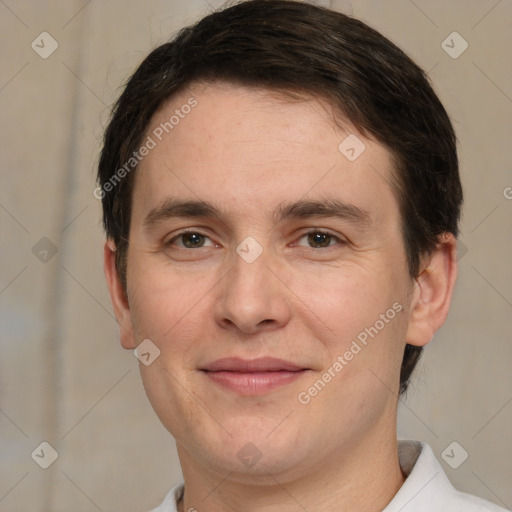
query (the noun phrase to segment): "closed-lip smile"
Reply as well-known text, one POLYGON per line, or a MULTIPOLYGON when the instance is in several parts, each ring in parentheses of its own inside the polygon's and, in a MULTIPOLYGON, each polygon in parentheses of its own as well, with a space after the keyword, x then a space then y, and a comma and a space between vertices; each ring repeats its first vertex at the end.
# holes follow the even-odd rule
POLYGON ((258 395, 265 394, 277 388, 293 382, 305 374, 310 369, 287 360, 270 357, 264 357, 250 360, 236 357, 229 357, 216 360, 200 368, 209 379, 223 387, 244 395, 258 395))

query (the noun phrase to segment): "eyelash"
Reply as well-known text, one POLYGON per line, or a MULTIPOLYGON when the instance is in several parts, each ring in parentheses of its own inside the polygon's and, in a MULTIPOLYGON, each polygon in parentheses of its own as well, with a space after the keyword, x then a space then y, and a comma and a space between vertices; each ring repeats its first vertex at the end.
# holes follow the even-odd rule
MULTIPOLYGON (((304 233, 300 236, 298 240, 300 240, 305 237, 312 234, 320 234, 329 236, 339 244, 345 246, 346 242, 337 236, 328 231, 320 229, 313 229, 304 233)), ((172 246, 175 241, 188 234, 196 234, 206 238, 210 238, 209 236, 196 230, 189 229, 181 232, 174 236, 174 237, 164 244, 167 247, 172 246)), ((314 249, 329 249, 334 248, 336 244, 332 245, 329 245, 325 247, 308 247, 314 249)), ((195 248, 179 247, 181 249, 188 250, 192 250, 195 248)), ((199 249, 204 247, 198 247, 199 249)))

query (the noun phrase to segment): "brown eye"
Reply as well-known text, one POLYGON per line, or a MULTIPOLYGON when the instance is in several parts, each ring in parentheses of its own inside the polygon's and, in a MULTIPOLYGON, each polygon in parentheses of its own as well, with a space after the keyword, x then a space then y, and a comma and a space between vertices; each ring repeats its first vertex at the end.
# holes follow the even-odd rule
MULTIPOLYGON (((204 247, 207 240, 210 238, 200 232, 190 231, 187 232, 183 232, 177 235, 170 240, 166 245, 171 246, 175 245, 179 248, 191 249, 204 247), (181 243, 177 243, 177 241, 181 241, 181 243)), ((211 243, 208 245, 212 245, 211 243)))
MULTIPOLYGON (((317 230, 313 230, 301 236, 299 240, 307 238, 307 246, 311 248, 317 249, 328 248, 337 245, 343 245, 343 240, 336 236, 330 233, 322 231, 317 230)), ((298 245, 304 245, 299 243, 298 245)))
POLYGON ((308 237, 308 242, 313 245, 317 247, 328 247, 330 244, 330 242, 333 237, 330 235, 326 233, 320 232, 312 232, 307 235, 308 237))
POLYGON ((191 248, 200 247, 204 245, 204 238, 202 235, 198 233, 190 232, 191 233, 186 233, 182 235, 181 236, 184 244, 187 248, 191 248))

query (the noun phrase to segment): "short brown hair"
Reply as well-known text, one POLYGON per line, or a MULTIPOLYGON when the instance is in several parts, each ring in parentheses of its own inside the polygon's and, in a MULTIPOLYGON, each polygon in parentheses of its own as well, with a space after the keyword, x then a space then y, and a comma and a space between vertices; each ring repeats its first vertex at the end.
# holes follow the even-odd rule
MULTIPOLYGON (((128 172, 124 178, 106 190, 105 186, 130 159, 141 143, 153 115, 172 96, 194 82, 216 80, 286 92, 312 94, 326 100, 364 135, 371 135, 389 150, 395 162, 394 188, 400 208, 405 251, 410 275, 417 278, 421 255, 433 249, 442 233, 448 232, 457 236, 463 195, 459 174, 455 135, 447 113, 433 90, 425 73, 402 51, 384 36, 359 20, 318 6, 291 0, 249 0, 210 14, 192 26, 182 29, 173 40, 154 49, 133 74, 113 109, 111 120, 105 132, 98 173, 99 186, 102 190, 103 220, 106 233, 116 244, 116 266, 121 279, 126 284, 126 264, 134 172, 128 172)), ((406 344, 400 376, 400 393, 406 392, 411 375, 421 355, 422 348, 406 344)))

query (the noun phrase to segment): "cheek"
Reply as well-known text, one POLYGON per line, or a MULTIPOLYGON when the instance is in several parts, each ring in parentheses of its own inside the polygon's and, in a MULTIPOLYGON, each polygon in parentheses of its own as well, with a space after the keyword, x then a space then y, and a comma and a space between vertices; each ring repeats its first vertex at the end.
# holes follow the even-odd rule
POLYGON ((154 264, 155 258, 141 250, 132 252, 128 260, 128 293, 132 318, 135 328, 141 330, 146 337, 152 335, 160 339, 165 333, 171 330, 185 313, 188 303, 194 299, 189 294, 195 288, 175 277, 171 278, 171 271, 154 264))
POLYGON ((192 278, 190 272, 185 278, 166 266, 151 264, 151 259, 142 254, 134 256, 130 263, 130 268, 132 279, 128 281, 131 316, 137 343, 147 338, 157 345, 167 365, 177 371, 181 371, 193 366, 187 362, 197 356, 197 345, 204 337, 205 326, 211 315, 211 302, 208 297, 215 282, 213 278, 198 272, 192 278))
MULTIPOLYGON (((384 313, 391 308, 395 302, 401 302, 401 295, 398 289, 394 288, 391 282, 383 282, 382 274, 377 269, 370 266, 365 267, 358 264, 346 263, 336 268, 327 265, 318 270, 297 269, 290 277, 289 286, 299 299, 296 303, 301 306, 303 312, 302 317, 307 318, 316 331, 324 331, 328 337, 334 338, 334 342, 342 344, 379 320, 379 315, 384 313)), ((392 310, 388 316, 395 316, 392 310)))
MULTIPOLYGON (((326 399, 332 393, 347 400, 357 395, 362 396, 374 395, 383 397, 380 392, 386 395, 397 386, 407 329, 407 310, 404 291, 401 286, 403 275, 399 279, 375 266, 369 265, 365 267, 347 264, 342 268, 325 267, 314 275, 302 272, 295 277, 294 289, 300 290, 297 294, 304 302, 297 301, 301 321, 323 346, 323 372, 322 381, 328 381, 330 390, 322 399, 326 399)), ((322 388, 322 382, 317 387, 322 388)))

